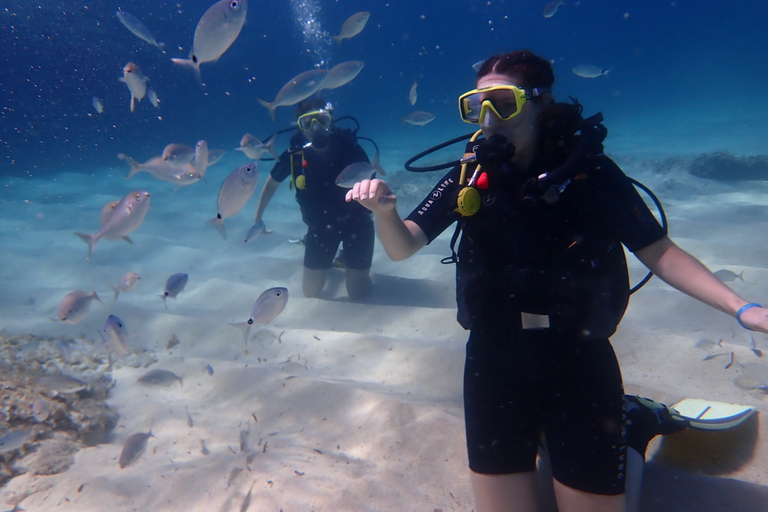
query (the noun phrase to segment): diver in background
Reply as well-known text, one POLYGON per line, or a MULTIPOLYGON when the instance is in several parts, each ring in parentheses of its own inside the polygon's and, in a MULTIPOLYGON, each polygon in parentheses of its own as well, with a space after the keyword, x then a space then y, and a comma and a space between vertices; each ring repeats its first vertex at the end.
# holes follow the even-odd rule
MULTIPOLYGON (((602 152, 603 127, 595 119, 583 120, 580 105, 555 103, 550 90, 555 79, 549 62, 525 50, 486 59, 478 72, 476 87, 458 98, 462 120, 480 125, 483 138, 469 142, 463 162, 442 178, 421 204, 403 221, 396 212, 396 198, 383 180, 362 180, 347 195, 347 201, 357 201, 374 212, 378 237, 392 260, 404 260, 428 244, 456 221, 462 231, 456 264, 458 320, 469 331, 464 376, 464 406, 469 464, 477 512, 532 512, 537 510, 536 459, 542 433, 552 467, 554 490, 560 512, 609 512, 626 510, 625 488, 628 460, 626 433, 627 413, 620 369, 610 341, 629 302, 629 278, 622 243, 667 284, 735 318, 746 328, 768 333, 768 310, 740 298, 702 264, 671 241, 619 167, 602 152)), ((646 446, 641 443, 636 450, 642 456, 646 446)))
POLYGON ((346 189, 336 186, 335 179, 347 165, 357 162, 369 162, 368 156, 358 142, 354 131, 337 127, 332 122, 332 106, 321 99, 317 98, 301 101, 296 108, 298 131, 291 139, 290 148, 282 154, 267 178, 260 195, 251 232, 258 231, 267 232, 262 219, 264 212, 281 182, 290 177, 291 187, 295 187, 303 221, 309 227, 304 240, 305 250, 302 286, 305 297, 318 297, 325 284, 339 245, 343 244, 343 259, 347 292, 351 300, 362 300, 369 294, 371 287, 370 271, 375 237, 371 212, 358 204, 345 202, 346 189))

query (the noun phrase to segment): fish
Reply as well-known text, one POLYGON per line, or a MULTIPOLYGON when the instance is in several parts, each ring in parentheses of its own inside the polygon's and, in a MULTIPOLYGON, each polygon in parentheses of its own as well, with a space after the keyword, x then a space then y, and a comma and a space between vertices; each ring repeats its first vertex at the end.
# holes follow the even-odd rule
POLYGON ((564 6, 565 2, 561 0, 553 1, 548 3, 544 8, 543 13, 543 17, 550 18, 554 16, 560 6, 564 6))
POLYGON ((750 350, 758 357, 763 357, 763 352, 759 349, 757 348, 756 341, 752 335, 751 334, 747 334, 749 338, 750 342, 750 350))
POLYGON ((72 377, 61 374, 57 375, 50 375, 39 377, 37 380, 39 384, 51 391, 53 391, 59 394, 74 394, 86 389, 88 387, 88 383, 72 377))
POLYGON ((268 234, 272 231, 268 231, 263 221, 259 221, 261 222, 256 223, 250 228, 245 237, 244 242, 247 242, 253 240, 259 236, 263 234, 268 234))
POLYGON ((190 162, 180 167, 168 163, 162 159, 162 156, 155 157, 142 164, 121 152, 117 157, 130 165, 130 170, 126 178, 127 180, 142 171, 147 172, 156 178, 165 181, 181 186, 191 185, 202 179, 202 174, 190 162))
POLYGON ((287 303, 289 295, 287 288, 281 287, 274 287, 264 291, 257 299, 253 307, 250 319, 246 322, 229 324, 235 327, 241 329, 243 333, 246 347, 251 326, 254 324, 267 324, 283 312, 287 303))
POLYGON ((152 33, 141 20, 132 14, 122 10, 118 10, 115 14, 119 21, 133 34, 142 40, 156 47, 161 50, 165 47, 164 43, 158 42, 154 35, 152 33))
POLYGON ((147 89, 147 96, 150 102, 155 108, 159 108, 160 101, 155 91, 151 89, 147 89))
POLYGON ((362 161, 353 163, 345 167, 339 174, 335 180, 336 185, 343 188, 352 188, 357 183, 366 179, 372 179, 378 174, 386 175, 379 163, 378 154, 372 163, 362 161))
POLYGON ((17 450, 23 447, 33 433, 31 429, 21 429, 4 434, 0 439, 0 454, 2 454, 17 450))
POLYGON ((248 442, 250 433, 250 429, 246 430, 241 430, 239 436, 239 442, 240 452, 247 451, 249 449, 248 442))
POLYGON ((192 49, 188 59, 175 58, 171 59, 174 63, 191 68, 194 72, 198 82, 201 83, 200 67, 201 63, 217 61, 226 50, 232 45, 239 35, 245 21, 248 7, 248 0, 219 0, 209 7, 197 24, 194 35, 192 49))
POLYGON ((183 291, 188 281, 188 274, 184 273, 178 273, 170 276, 166 281, 164 293, 158 296, 163 299, 167 310, 167 305, 166 298, 176 298, 177 295, 183 291))
POLYGON ((195 149, 195 153, 193 163, 194 168, 200 173, 201 178, 203 177, 209 165, 209 158, 210 154, 207 142, 205 140, 201 140, 196 143, 195 149))
POLYGON ((188 163, 191 163, 195 155, 195 149, 186 145, 178 143, 171 143, 165 147, 161 155, 162 159, 169 164, 180 167, 188 163))
POLYGON ((63 298, 59 306, 58 312, 58 316, 62 322, 70 324, 76 324, 82 320, 88 312, 93 300, 97 300, 103 303, 97 294, 95 290, 90 294, 86 292, 77 290, 69 293, 63 298))
POLYGON ((401 116, 402 124, 408 123, 417 126, 423 126, 429 123, 434 120, 436 116, 428 112, 422 111, 416 111, 403 118, 401 116))
POLYGON ((212 366, 210 364, 206 364, 204 368, 209 376, 211 376, 214 374, 214 370, 212 366))
POLYGON ((417 100, 417 90, 418 84, 415 80, 411 87, 409 92, 408 99, 411 105, 414 106, 417 100))
POLYGON ((152 433, 150 428, 150 431, 145 433, 134 433, 128 437, 119 457, 119 467, 122 469, 132 464, 143 454, 147 447, 149 437, 155 437, 152 433))
POLYGON ((146 386, 155 387, 168 387, 172 385, 177 381, 183 386, 182 378, 169 370, 161 369, 154 369, 145 373, 137 379, 137 382, 146 386))
POLYGON ((259 103, 268 110, 271 118, 274 122, 276 108, 280 106, 288 106, 293 105, 307 98, 319 90, 328 74, 328 70, 318 69, 312 69, 299 74, 294 77, 285 84, 280 90, 272 102, 267 102, 258 98, 259 103))
POLYGON ((585 78, 595 78, 601 76, 607 76, 608 74, 613 68, 603 69, 599 67, 592 65, 579 65, 572 68, 572 72, 578 76, 585 78))
POLYGON ((49 417, 51 409, 49 402, 38 396, 33 403, 31 407, 31 412, 36 421, 41 422, 45 421, 49 417))
POLYGON ((141 278, 139 274, 132 272, 126 272, 120 279, 117 285, 111 285, 114 291, 114 301, 118 300, 118 297, 121 292, 126 293, 135 289, 139 282, 141 278))
POLYGON ((129 193, 116 203, 111 202, 103 207, 101 215, 101 227, 96 233, 90 234, 76 232, 74 233, 89 245, 89 261, 92 256, 96 243, 102 238, 115 240, 124 239, 130 243, 133 243, 127 235, 139 228, 145 218, 150 206, 150 193, 143 190, 135 190, 129 193), (105 212, 107 205, 111 205, 108 212, 105 212))
POLYGON ((147 89, 146 82, 149 81, 149 77, 144 76, 138 66, 132 62, 128 62, 123 69, 123 76, 118 80, 126 84, 131 94, 131 112, 134 112, 136 99, 140 102, 144 97, 147 89))
POLYGON ((364 63, 360 61, 347 61, 336 65, 329 70, 324 81, 322 83, 320 89, 334 89, 342 86, 348 83, 358 75, 364 66, 364 63))
POLYGON ((343 23, 340 32, 339 36, 331 36, 331 39, 338 45, 340 45, 342 40, 351 38, 359 34, 364 28, 370 17, 370 12, 358 12, 348 17, 343 23))
POLYGON ((241 139, 240 143, 240 147, 235 149, 243 152, 250 160, 260 160, 265 153, 268 153, 274 159, 276 163, 279 162, 279 156, 275 148, 275 142, 277 137, 273 136, 270 138, 268 143, 264 143, 250 133, 246 133, 241 139))
POLYGON ((217 206, 217 215, 206 223, 215 226, 223 238, 227 240, 226 230, 224 224, 224 220, 239 213, 254 193, 258 181, 259 173, 259 167, 258 162, 254 161, 236 168, 223 182, 218 195, 217 206))
POLYGON ((194 422, 189 412, 188 407, 185 406, 185 410, 187 415, 187 424, 189 428, 193 428, 194 426, 194 422))
POLYGON ((714 276, 718 278, 722 282, 730 282, 734 281, 738 279, 744 282, 743 276, 744 270, 738 274, 726 269, 721 269, 714 272, 714 276))
POLYGON ((483 65, 487 59, 483 59, 483 60, 478 61, 471 65, 472 69, 476 72, 479 72, 483 65))
POLYGON ((110 315, 105 322, 100 334, 105 344, 111 353, 115 353, 121 356, 127 354, 128 350, 125 345, 125 339, 128 333, 124 323, 120 318, 115 315, 110 315))
POLYGON ((94 108, 98 114, 102 114, 104 109, 102 100, 98 97, 96 96, 92 96, 91 103, 94 108))

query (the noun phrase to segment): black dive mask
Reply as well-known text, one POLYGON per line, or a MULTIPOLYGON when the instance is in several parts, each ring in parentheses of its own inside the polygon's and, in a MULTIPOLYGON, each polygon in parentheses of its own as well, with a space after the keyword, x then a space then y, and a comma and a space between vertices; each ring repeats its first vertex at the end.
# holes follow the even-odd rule
POLYGON ((515 148, 513 144, 508 142, 505 136, 498 134, 492 136, 478 145, 475 149, 476 162, 482 167, 487 168, 500 168, 514 157, 515 153, 515 148))

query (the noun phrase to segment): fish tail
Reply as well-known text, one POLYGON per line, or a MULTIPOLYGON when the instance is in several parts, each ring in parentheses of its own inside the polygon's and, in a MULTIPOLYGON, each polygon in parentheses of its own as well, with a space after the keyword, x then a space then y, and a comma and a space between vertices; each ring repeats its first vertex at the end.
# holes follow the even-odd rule
POLYGON ((199 85, 202 87, 202 82, 199 63, 196 60, 190 59, 172 58, 171 60, 175 63, 188 68, 192 70, 195 77, 199 85))
POLYGON ((165 294, 159 294, 158 297, 162 299, 163 299, 165 306, 166 309, 168 309, 167 304, 167 298, 165 294))
POLYGON ((96 234, 87 234, 76 232, 74 233, 89 245, 89 254, 87 259, 90 260, 93 254, 94 249, 95 245, 98 240, 96 234))
POLYGON ((102 300, 100 298, 95 290, 94 290, 92 294, 93 299, 96 300, 101 303, 104 304, 102 300))
POLYGON ((374 158, 373 164, 372 164, 377 173, 383 176, 386 176, 386 173, 382 167, 381 168, 380 160, 378 152, 377 152, 374 158))
POLYGON ((337 36, 331 36, 332 41, 333 40, 337 47, 339 47, 341 46, 341 42, 343 39, 341 35, 337 36))
POLYGON ((118 287, 113 285, 112 286, 112 287, 114 291, 114 297, 113 301, 117 301, 120 291, 118 287))
POLYGON ((134 112, 135 108, 135 98, 132 93, 131 98, 131 112, 134 112))
POLYGON ((276 163, 279 163, 280 158, 275 148, 275 142, 277 137, 273 136, 267 144, 266 146, 269 153, 274 159, 276 163))
POLYGON ((218 214, 217 216, 205 222, 208 225, 212 225, 216 228, 226 242, 227 238, 226 231, 223 220, 218 214))
POLYGON ((260 99, 258 99, 259 103, 263 106, 268 109, 272 121, 275 121, 275 111, 276 107, 275 107, 270 103, 260 99))
POLYGON ((118 158, 129 163, 130 167, 130 171, 126 177, 127 180, 142 170, 138 162, 123 153, 118 154, 118 158))
POLYGON ((233 323, 228 325, 230 325, 241 330, 243 334, 244 338, 244 343, 247 348, 247 343, 251 327, 251 326, 252 325, 247 322, 243 322, 239 323, 233 323))

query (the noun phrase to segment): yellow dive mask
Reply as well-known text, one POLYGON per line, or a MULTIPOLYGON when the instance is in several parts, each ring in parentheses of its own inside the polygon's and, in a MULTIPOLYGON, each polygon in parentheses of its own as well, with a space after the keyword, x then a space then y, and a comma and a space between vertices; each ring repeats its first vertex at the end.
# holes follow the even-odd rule
POLYGON ((463 94, 459 98, 459 107, 462 120, 469 123, 479 123, 487 115, 489 110, 493 111, 499 119, 505 121, 513 118, 520 113, 527 100, 551 92, 550 88, 534 88, 529 91, 513 85, 496 85, 484 88, 474 89, 463 94))
POLYGON ((330 111, 325 109, 321 109, 305 113, 297 118, 297 123, 299 128, 304 131, 307 131, 311 129, 313 123, 317 123, 320 127, 325 128, 331 124, 332 118, 330 111))

